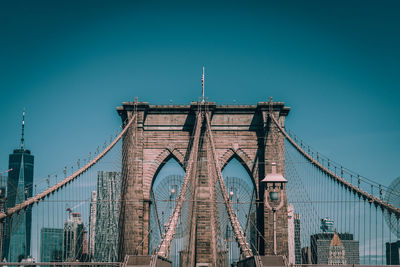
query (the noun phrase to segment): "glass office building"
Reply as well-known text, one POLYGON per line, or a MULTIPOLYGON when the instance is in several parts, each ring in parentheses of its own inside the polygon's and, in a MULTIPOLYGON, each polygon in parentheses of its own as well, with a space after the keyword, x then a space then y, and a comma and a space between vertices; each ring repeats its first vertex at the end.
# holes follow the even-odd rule
MULTIPOLYGON (((13 153, 9 155, 9 169, 13 169, 8 173, 7 190, 7 196, 6 207, 10 208, 32 196, 33 173, 34 163, 34 157, 29 150, 24 149, 22 144, 20 149, 15 149, 13 153)), ((4 233, 3 258, 6 258, 10 262, 18 262, 30 256, 31 240, 32 208, 28 206, 28 208, 20 212, 18 216, 6 220, 4 233)))
POLYGON ((40 262, 62 262, 62 255, 63 233, 63 229, 55 228, 42 228, 40 236, 40 262))

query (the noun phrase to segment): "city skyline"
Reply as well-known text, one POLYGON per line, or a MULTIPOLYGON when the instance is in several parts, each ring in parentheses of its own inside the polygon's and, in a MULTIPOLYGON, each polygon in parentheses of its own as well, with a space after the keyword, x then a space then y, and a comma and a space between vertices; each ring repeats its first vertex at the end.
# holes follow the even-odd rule
MULTIPOLYGON (((21 181, 27 176, 16 167, 22 161, 17 156, 14 171, 8 173, 13 188, 19 188, 18 202, 48 188, 83 166, 101 152, 122 128, 121 123, 131 110, 115 110, 122 102, 138 100, 156 105, 189 105, 193 101, 200 101, 204 81, 206 102, 214 102, 218 105, 232 104, 241 112, 239 105, 254 105, 271 100, 284 103, 285 126, 301 147, 317 158, 330 170, 365 191, 364 200, 352 190, 324 176, 327 172, 312 167, 286 140, 283 151, 288 202, 292 201, 294 208, 291 225, 291 251, 296 250, 295 262, 302 247, 324 232, 334 236, 333 221, 337 222, 339 241, 335 241, 335 248, 324 253, 339 253, 341 258, 326 257, 326 262, 344 262, 342 250, 350 239, 357 243, 360 263, 383 262, 385 253, 384 241, 394 242, 393 226, 385 223, 385 216, 392 215, 365 196, 370 193, 379 200, 384 198, 385 187, 400 175, 398 160, 400 128, 400 105, 396 102, 400 95, 400 84, 398 66, 400 59, 400 3, 393 1, 378 3, 373 1, 323 2, 313 0, 305 2, 289 1, 283 3, 250 1, 246 4, 238 2, 206 1, 201 3, 163 2, 143 3, 128 1, 85 0, 78 3, 23 0, 17 3, 0 3, 0 45, 0 97, 4 102, 0 107, 2 131, 0 142, 0 175, 6 175, 12 155, 22 153, 35 155, 35 167, 29 177, 30 181, 15 182, 16 170, 21 181), (322 218, 327 223, 320 232, 319 223, 322 218), (377 182, 371 188, 365 177, 377 182), (21 132, 21 113, 25 118, 21 132), (27 193, 23 189, 33 182, 27 193), (341 238, 348 234, 348 241, 341 238)), ((116 225, 118 203, 109 204, 110 220, 96 220, 101 202, 95 202, 105 193, 97 188, 99 171, 110 174, 124 173, 122 158, 127 159, 120 141, 104 160, 85 174, 85 178, 70 184, 32 207, 32 237, 30 248, 23 248, 38 259, 41 230, 67 227, 71 214, 79 214, 79 222, 69 223, 83 234, 80 240, 71 239, 71 243, 82 243, 82 251, 70 255, 70 259, 96 254, 94 239, 105 240, 104 233, 96 225, 116 225), (90 210, 91 193, 96 190, 90 210)), ((160 197, 158 207, 171 207, 167 213, 157 210, 149 204, 148 210, 140 205, 127 214, 135 214, 143 209, 154 217, 134 231, 145 233, 147 226, 160 230, 160 236, 149 230, 147 237, 159 240, 167 217, 174 211, 165 196, 173 190, 162 186, 168 180, 154 179, 161 173, 173 181, 185 178, 183 159, 179 159, 185 145, 183 141, 171 157, 169 163, 157 165, 163 153, 172 152, 178 142, 173 132, 168 132, 170 142, 163 152, 165 145, 160 143, 142 157, 135 153, 147 174, 142 177, 145 194, 159 185, 160 197)), ((269 167, 266 163, 252 166, 233 157, 232 167, 219 169, 224 178, 244 175, 241 188, 263 188, 258 184, 269 167)), ((270 216, 260 216, 246 208, 240 209, 236 190, 233 185, 229 192, 236 198, 236 212, 241 214, 238 223, 253 234, 246 235, 264 252, 264 243, 248 222, 254 220, 263 230, 270 216)), ((113 260, 128 251, 137 238, 127 235, 116 252, 115 232, 111 247, 101 247, 103 255, 113 260)), ((234 132, 219 143, 236 153, 245 146, 232 140, 243 133, 234 132)), ((136 245, 134 253, 145 253, 147 247, 155 250, 159 243, 149 244, 143 239, 142 247, 136 245)), ((235 122, 228 112, 212 126, 228 121, 235 122)), ((214 168, 201 161, 199 169, 208 174, 214 168)), ((255 162, 264 158, 253 157, 246 148, 240 152, 255 162)), ((14 234, 27 235, 31 227, 29 221, 29 229, 21 226, 14 234)), ((132 202, 154 200, 131 195, 132 202)), ((253 199, 263 199, 263 191, 257 196, 244 201, 253 205, 253 199)), ((182 244, 173 243, 175 258, 182 244)), ((272 242, 272 230, 261 235, 272 242)), ((130 229, 128 224, 121 224, 120 234, 130 229)), ((229 252, 231 260, 238 258, 239 252, 229 252)), ((232 218, 223 231, 229 233, 232 218)), ((277 249, 276 241, 265 247, 277 249)), ((17 220, 25 221, 23 211, 17 220)), ((210 157, 203 146, 203 157, 210 157)), ((278 230, 285 230, 283 224, 278 224, 278 230)), ((208 139, 200 134, 201 143, 208 139)), ((154 143, 167 137, 161 135, 154 143)), ((247 116, 237 121, 248 121, 247 116)))
POLYGON ((145 4, 120 2, 116 4, 87 1, 70 5, 65 2, 54 3, 43 1, 32 4, 25 2, 23 9, 13 3, 2 3, 1 20, 4 27, 0 38, 8 49, 0 52, 2 75, 1 98, 8 100, 0 107, 3 129, 0 144, 0 170, 7 169, 7 155, 18 144, 21 112, 26 107, 26 144, 37 156, 35 179, 40 179, 94 150, 119 128, 120 122, 114 106, 138 96, 139 100, 163 104, 187 104, 201 97, 201 67, 205 64, 205 92, 209 100, 219 103, 251 103, 268 100, 269 95, 293 108, 286 125, 313 147, 347 167, 387 185, 400 174, 395 158, 400 147, 396 140, 400 133, 399 108, 396 101, 400 87, 395 66, 400 56, 397 50, 399 40, 397 11, 400 4, 388 0, 384 6, 374 2, 324 3, 313 1, 300 5, 292 1, 290 6, 269 2, 225 7, 222 3, 208 3, 200 8, 191 4, 171 5, 158 4, 156 10, 145 4), (30 18, 40 18, 33 23, 31 33, 26 30, 30 18), (73 130, 71 134, 65 135, 64 127, 73 130), (65 27, 66 31, 54 32, 65 27))
MULTIPOLYGON (((233 173, 237 173, 238 171, 238 169, 235 169, 233 173)), ((249 183, 251 183, 249 179, 247 179, 245 180, 249 183)), ((81 205, 79 202, 76 206, 75 204, 74 207, 77 206, 81 205)), ((70 198, 70 200, 76 201, 74 199, 70 198)), ((370 259, 371 259, 371 255, 368 255, 370 259)), ((237 164, 235 165, 242 165, 239 163, 237 164)), ((225 172, 227 169, 224 169, 225 172)), ((65 200, 63 201, 67 201, 69 200, 65 200)), ((244 172, 246 173, 245 169, 244 172)), ((95 154, 92 155, 95 156, 95 154)), ((368 252, 371 253, 371 252, 372 251, 368 252)), ((292 179, 291 181, 293 181, 292 179)), ((377 251, 376 249, 375 251, 377 251)), ((117 150, 118 152, 118 149, 117 150)))

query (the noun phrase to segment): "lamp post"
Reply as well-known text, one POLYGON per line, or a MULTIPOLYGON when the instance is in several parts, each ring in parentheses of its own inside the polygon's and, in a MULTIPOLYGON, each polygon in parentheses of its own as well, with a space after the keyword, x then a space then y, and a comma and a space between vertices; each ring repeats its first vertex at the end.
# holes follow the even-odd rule
POLYGON ((266 193, 269 193, 269 199, 267 194, 264 195, 265 201, 265 206, 273 212, 273 249, 274 255, 277 255, 277 251, 276 228, 276 212, 283 207, 284 203, 284 195, 282 192, 284 189, 284 184, 288 182, 281 173, 277 173, 276 168, 276 163, 271 163, 272 168, 271 173, 267 174, 261 183, 265 183, 265 189, 266 193))
POLYGON ((173 186, 170 192, 169 203, 170 207, 169 207, 171 211, 172 211, 174 204, 173 206, 172 202, 174 199, 175 193, 175 189, 173 186))

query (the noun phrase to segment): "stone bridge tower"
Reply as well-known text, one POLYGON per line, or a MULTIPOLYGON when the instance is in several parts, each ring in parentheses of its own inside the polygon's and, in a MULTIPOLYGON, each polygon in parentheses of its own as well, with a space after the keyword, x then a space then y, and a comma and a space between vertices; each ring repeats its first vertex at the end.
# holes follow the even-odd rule
MULTIPOLYGON (((211 130, 213 134, 216 154, 222 169, 232 157, 236 158, 245 166, 256 187, 257 209, 255 223, 259 232, 256 248, 260 255, 273 255, 273 220, 271 212, 264 206, 264 186, 261 182, 267 173, 271 171, 269 163, 276 162, 278 171, 284 173, 284 138, 268 117, 268 113, 272 112, 282 126, 290 109, 280 102, 260 102, 256 105, 217 105, 212 102, 201 103, 193 102, 189 105, 150 105, 145 102, 125 102, 117 110, 123 122, 127 122, 135 113, 138 119, 131 126, 123 140, 123 149, 122 192, 120 220, 119 251, 120 261, 127 255, 149 255, 149 227, 150 193, 153 180, 164 161, 172 155, 185 170, 191 147, 191 137, 193 137, 196 114, 201 108, 206 109, 210 117, 211 130)), ((277 212, 278 225, 277 230, 277 255, 288 255, 287 204, 285 194, 283 207, 277 212)), ((204 242, 196 243, 197 262, 203 262, 212 257, 206 248, 202 246, 212 240, 211 232, 198 230, 197 239, 204 238, 204 242)), ((198 175, 202 177, 199 181, 208 175, 203 163, 198 165, 198 175)), ((199 147, 199 158, 204 156, 199 147)), ((204 131, 200 132, 200 138, 204 138, 204 131)))

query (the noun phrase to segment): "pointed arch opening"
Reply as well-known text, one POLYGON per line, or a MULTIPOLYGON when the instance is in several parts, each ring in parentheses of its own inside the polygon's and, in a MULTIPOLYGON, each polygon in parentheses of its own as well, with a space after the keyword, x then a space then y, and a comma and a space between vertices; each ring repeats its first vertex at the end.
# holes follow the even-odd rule
MULTIPOLYGON (((150 192, 150 209, 149 232, 149 254, 153 254, 157 248, 161 241, 161 237, 165 234, 168 220, 175 208, 177 198, 178 198, 185 175, 185 171, 173 155, 170 155, 159 167, 155 173, 150 192)), ((182 224, 178 224, 172 246, 171 247, 171 259, 173 262, 173 266, 179 266, 179 252, 182 250, 181 245, 184 234, 184 230, 182 224)))
MULTIPOLYGON (((254 180, 242 160, 234 154, 226 163, 222 170, 222 174, 228 195, 241 227, 246 234, 247 240, 254 252, 257 250, 256 209, 256 189, 254 180)), ((227 247, 227 252, 230 264, 240 259, 240 251, 234 238, 232 228, 226 216, 220 214, 220 225, 224 240, 227 247)))

